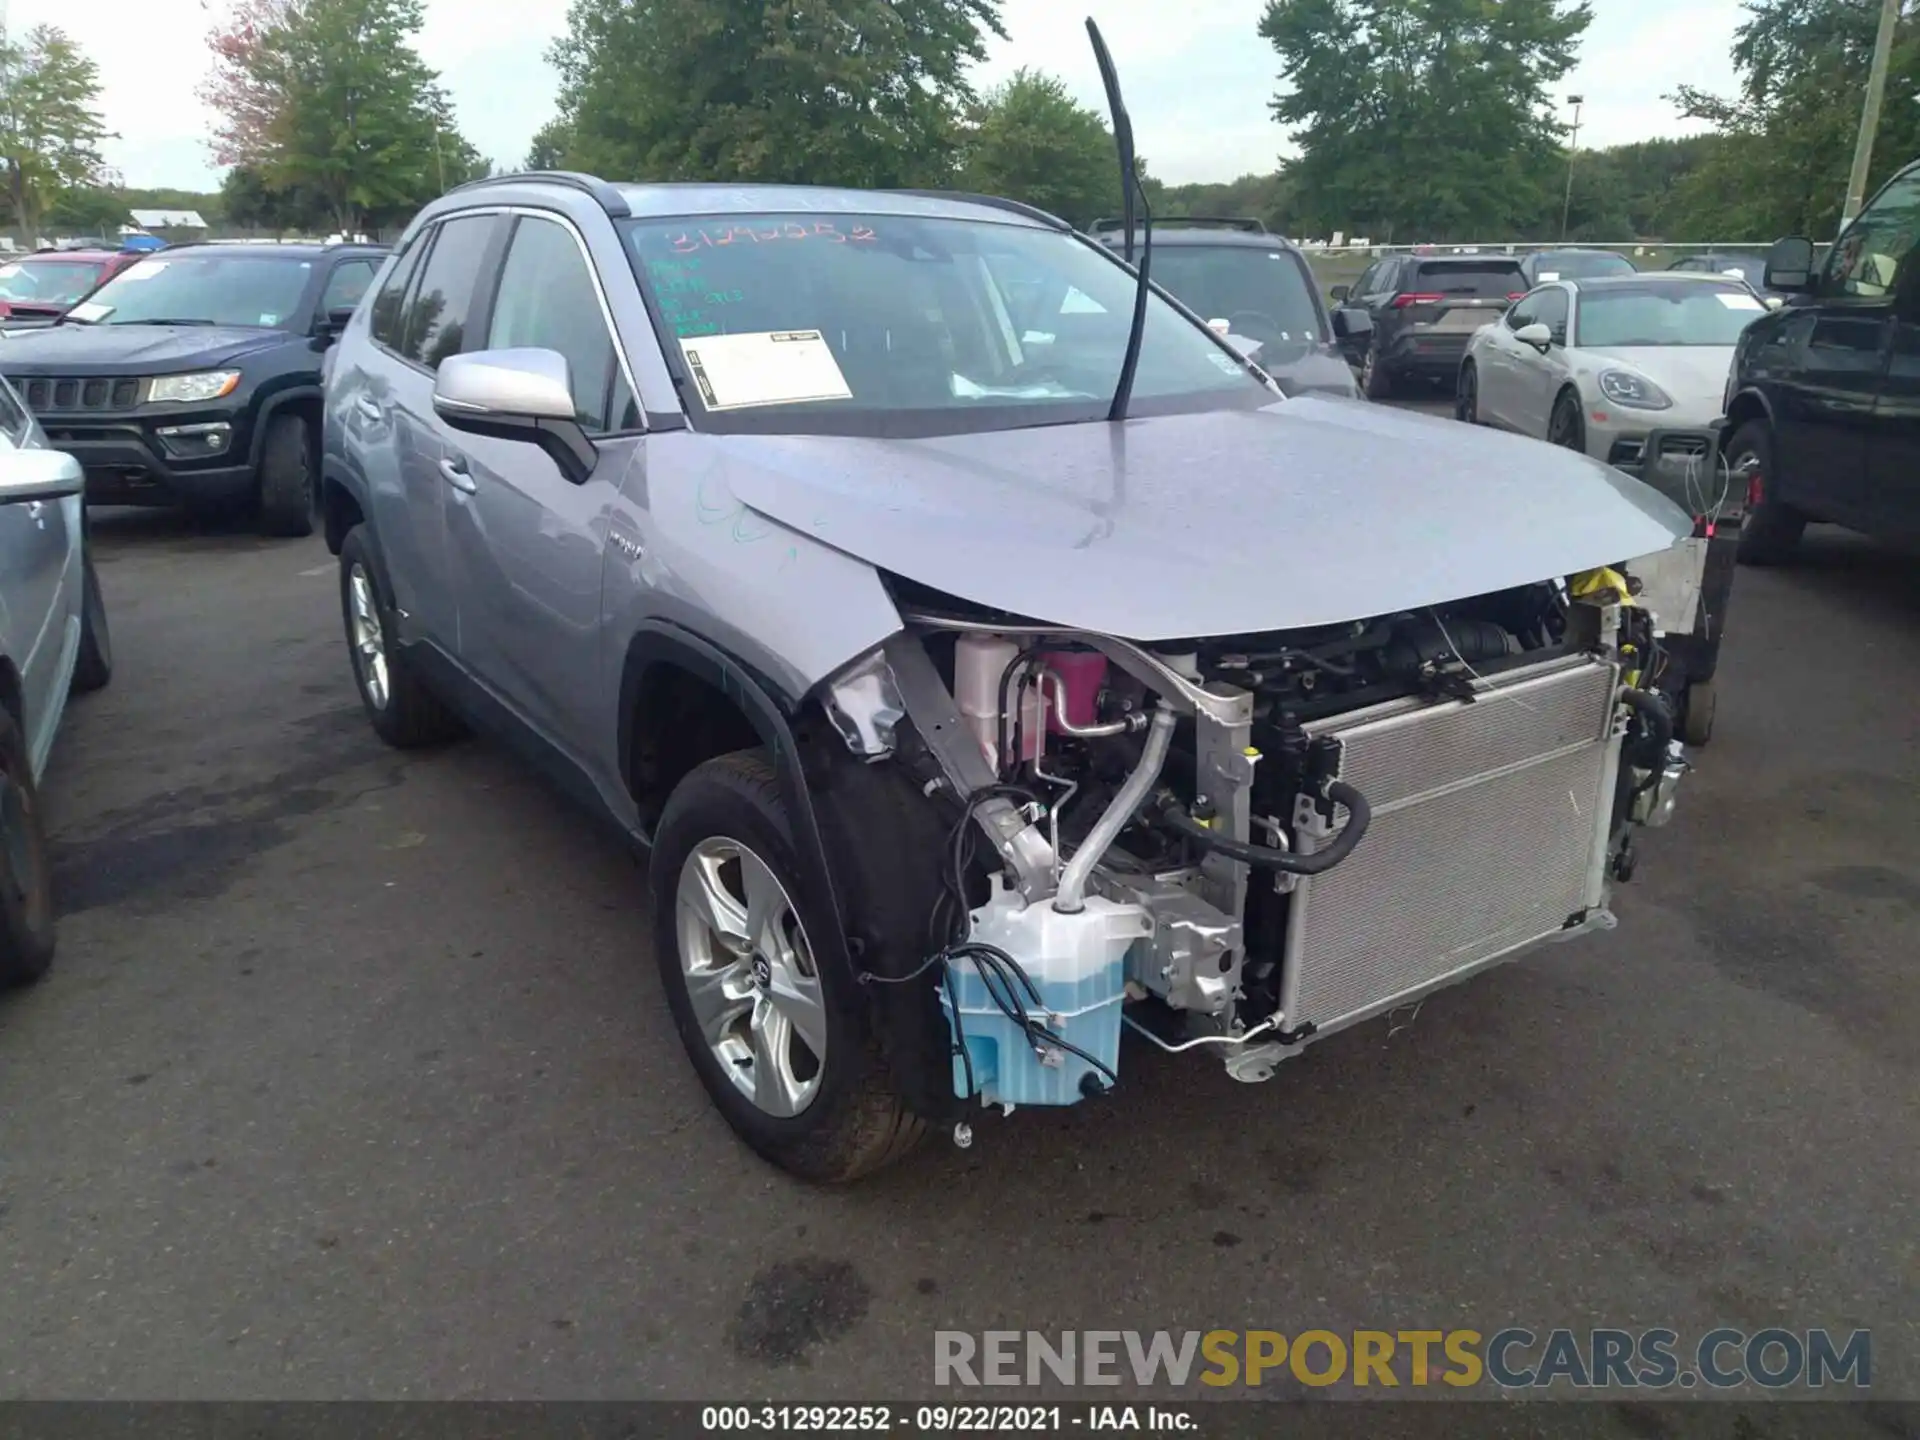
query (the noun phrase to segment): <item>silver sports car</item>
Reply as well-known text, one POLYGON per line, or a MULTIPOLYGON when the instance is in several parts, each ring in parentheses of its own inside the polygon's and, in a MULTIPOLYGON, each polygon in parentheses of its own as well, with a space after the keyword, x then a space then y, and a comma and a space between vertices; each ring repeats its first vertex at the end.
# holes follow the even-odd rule
POLYGON ((1767 310, 1764 301, 1742 280, 1726 276, 1665 272, 1551 281, 1534 288, 1497 323, 1484 327, 1473 338, 1462 361, 1456 396, 1456 415, 1470 422, 1491 424, 1572 448, 1613 464, 1637 468, 1650 432, 1707 428, 1720 416, 1736 340, 1749 323, 1767 310))

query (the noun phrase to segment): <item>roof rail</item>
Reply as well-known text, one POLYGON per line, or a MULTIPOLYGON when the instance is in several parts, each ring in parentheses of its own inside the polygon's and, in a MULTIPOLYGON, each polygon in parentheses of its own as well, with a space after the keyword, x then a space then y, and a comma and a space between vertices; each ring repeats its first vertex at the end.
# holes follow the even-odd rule
POLYGON ((523 182, 532 182, 562 185, 590 195, 611 218, 628 218, 631 213, 626 200, 614 186, 594 176, 580 172, 552 170, 534 170, 482 177, 455 187, 453 193, 492 185, 523 182))
POLYGON ((1040 221, 1052 228, 1069 231, 1073 228, 1060 217, 1028 204, 1002 197, 959 191, 928 188, 894 188, 881 193, 951 200, 977 204, 1010 212, 1040 221))
MULTIPOLYGON (((1224 228, 1259 234, 1272 233, 1261 219, 1249 217, 1192 216, 1167 216, 1154 218, 1153 225, 1156 229, 1183 226, 1198 228, 1224 228)), ((1093 222, 1089 233, 1104 230, 1121 230, 1125 228, 1125 219, 1103 217, 1093 222)))

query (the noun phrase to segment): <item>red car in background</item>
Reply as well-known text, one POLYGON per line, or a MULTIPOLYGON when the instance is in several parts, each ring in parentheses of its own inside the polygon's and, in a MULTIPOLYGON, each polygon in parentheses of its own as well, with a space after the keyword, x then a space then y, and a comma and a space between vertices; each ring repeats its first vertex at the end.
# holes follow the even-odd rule
POLYGON ((144 257, 138 252, 98 249, 42 250, 0 261, 0 323, 10 328, 50 324, 105 281, 144 257))

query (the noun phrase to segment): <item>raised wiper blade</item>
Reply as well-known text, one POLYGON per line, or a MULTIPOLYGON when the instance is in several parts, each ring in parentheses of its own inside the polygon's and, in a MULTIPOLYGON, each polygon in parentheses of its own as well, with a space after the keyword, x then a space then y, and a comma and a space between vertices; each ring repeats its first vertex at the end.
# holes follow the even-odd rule
POLYGON ((104 322, 115 325, 131 325, 136 324, 170 326, 197 326, 210 327, 218 323, 207 319, 176 317, 165 318, 131 319, 104 322))

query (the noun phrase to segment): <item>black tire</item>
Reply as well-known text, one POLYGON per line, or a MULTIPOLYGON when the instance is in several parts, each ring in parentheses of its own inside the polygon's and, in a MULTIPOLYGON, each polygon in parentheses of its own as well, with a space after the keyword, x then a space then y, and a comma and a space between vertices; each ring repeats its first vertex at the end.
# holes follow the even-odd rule
POLYGON ((1462 362, 1456 386, 1455 401, 1455 418, 1463 423, 1479 424, 1477 404, 1477 369, 1472 360, 1462 362))
POLYGON ((1368 399, 1383 400, 1392 398, 1396 389, 1395 379, 1380 355, 1377 343, 1370 345, 1365 357, 1360 376, 1361 389, 1368 399))
POLYGON ((1808 522, 1806 514, 1774 497, 1774 471, 1771 430, 1765 421, 1756 419, 1741 425, 1727 445, 1726 456, 1735 483, 1748 486, 1735 554, 1741 563, 1758 566, 1777 565, 1792 559, 1808 522))
POLYGON ((1705 747, 1712 737, 1717 698, 1715 682, 1709 679, 1696 681, 1687 687, 1680 737, 1684 743, 1696 747, 1705 747))
POLYGON ((10 714, 0 709, 0 990, 32 984, 46 974, 55 954, 55 927, 51 888, 51 864, 31 763, 22 729, 10 714))
POLYGON ((833 924, 804 893, 777 774, 764 751, 742 751, 706 762, 687 775, 669 797, 656 833, 650 866, 655 952, 670 1010, 691 1062, 714 1103, 741 1139, 764 1159, 798 1177, 818 1184, 852 1181, 898 1161, 918 1144, 929 1127, 906 1104, 873 1032, 861 995, 844 993, 853 983, 826 965, 815 970, 825 1014, 825 1054, 815 1057, 817 1085, 799 1113, 782 1117, 759 1107, 726 1072, 696 1017, 683 958, 678 895, 683 869, 701 844, 724 839, 751 851, 777 878, 806 934, 824 934, 833 924))
POLYGON ((363 524, 347 532, 339 555, 342 615, 356 687, 373 728, 386 743, 399 749, 413 749, 448 742, 465 733, 462 723, 428 687, 411 665, 406 650, 391 643, 397 633, 390 587, 363 524), (357 583, 364 577, 374 619, 374 634, 370 637, 378 653, 368 650, 356 627, 357 583))
POLYGON ((263 443, 258 478, 257 528, 263 536, 301 538, 313 534, 317 518, 318 500, 313 471, 313 448, 310 428, 301 416, 285 413, 271 417, 263 443))
POLYGON ((112 674, 112 653, 110 629, 103 595, 96 569, 89 553, 83 560, 83 585, 82 628, 78 655, 72 680, 72 690, 83 693, 100 690, 110 682, 112 674))
POLYGON ((1550 415, 1547 437, 1549 443, 1585 453, 1586 447, 1583 417, 1578 399, 1573 391, 1564 389, 1556 399, 1550 415))

